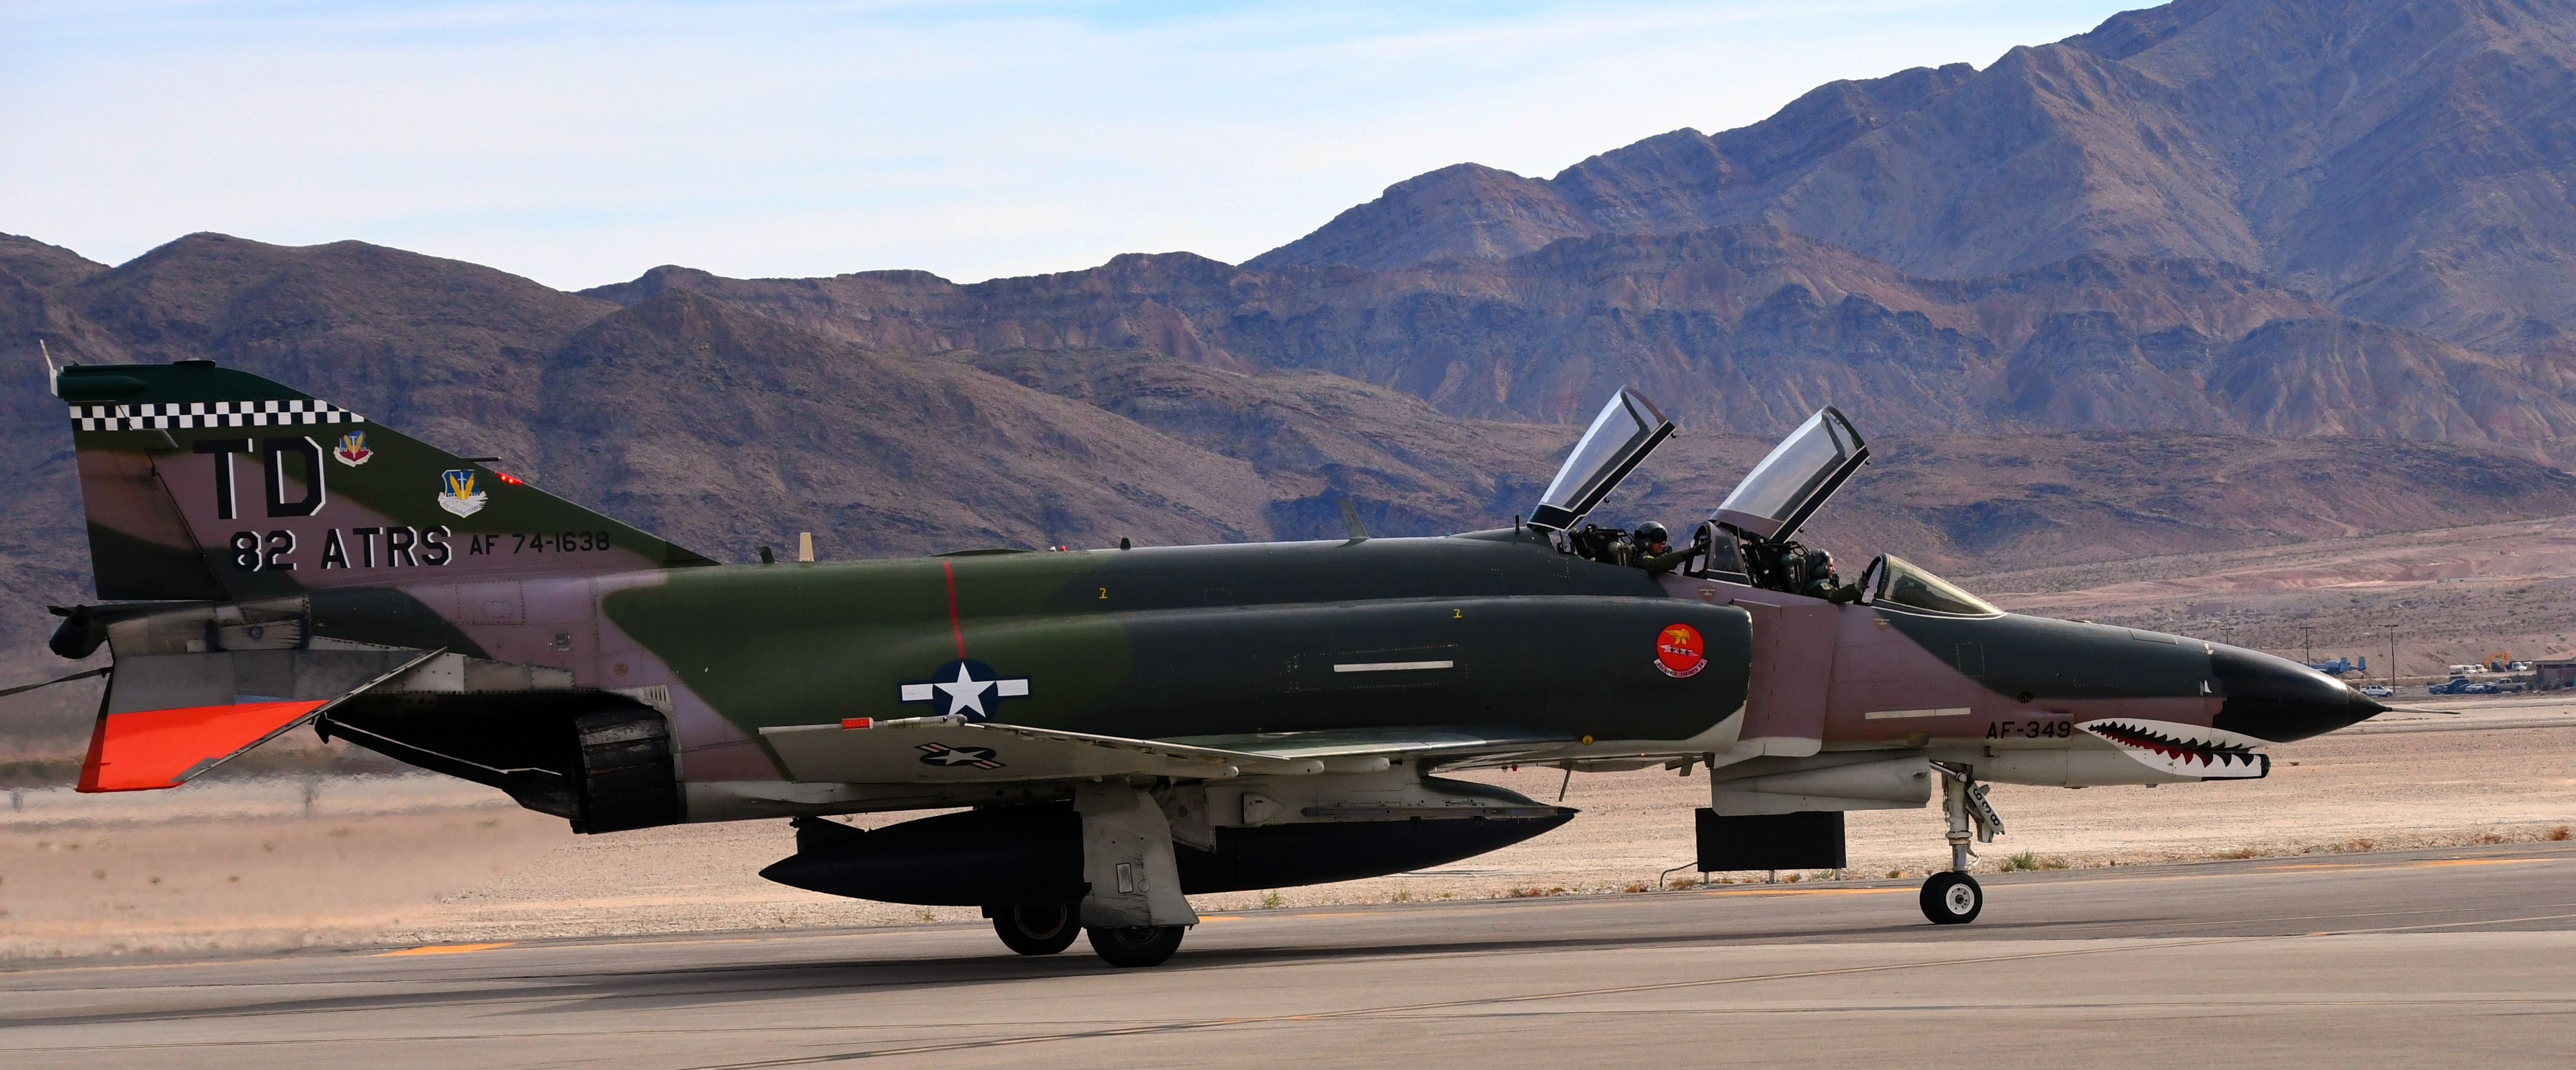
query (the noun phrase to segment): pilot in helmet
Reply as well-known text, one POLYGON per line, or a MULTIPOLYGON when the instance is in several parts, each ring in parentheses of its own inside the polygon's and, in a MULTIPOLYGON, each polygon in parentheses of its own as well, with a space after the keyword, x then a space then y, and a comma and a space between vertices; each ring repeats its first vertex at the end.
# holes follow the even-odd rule
POLYGON ((1806 554, 1807 588, 1800 592, 1838 604, 1846 604, 1857 601, 1860 593, 1856 585, 1842 585, 1829 552, 1822 549, 1813 549, 1806 554))
POLYGON ((1640 558, 1649 559, 1669 551, 1669 532, 1661 522, 1649 520, 1635 529, 1631 542, 1640 558))
MULTIPOLYGON (((1673 570, 1696 554, 1708 551, 1707 543, 1700 541, 1677 548, 1670 546, 1668 529, 1659 522, 1648 521, 1635 530, 1633 540, 1638 548, 1636 564, 1652 573, 1661 573, 1673 570)), ((1699 534, 1703 540, 1707 532, 1704 528, 1699 534)))

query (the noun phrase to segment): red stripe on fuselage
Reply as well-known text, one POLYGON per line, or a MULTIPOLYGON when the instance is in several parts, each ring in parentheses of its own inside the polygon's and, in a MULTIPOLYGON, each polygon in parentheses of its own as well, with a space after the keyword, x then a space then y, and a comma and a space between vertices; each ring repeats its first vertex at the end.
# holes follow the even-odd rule
POLYGON ((962 623, 959 615, 953 566, 952 562, 942 561, 943 571, 946 577, 948 604, 957 651, 957 657, 962 661, 965 657, 965 645, 962 633, 962 623))
POLYGON ((205 761, 224 759, 271 736, 323 705, 322 700, 266 702, 111 713, 98 722, 76 790, 87 793, 163 789, 179 786, 182 776, 205 761))

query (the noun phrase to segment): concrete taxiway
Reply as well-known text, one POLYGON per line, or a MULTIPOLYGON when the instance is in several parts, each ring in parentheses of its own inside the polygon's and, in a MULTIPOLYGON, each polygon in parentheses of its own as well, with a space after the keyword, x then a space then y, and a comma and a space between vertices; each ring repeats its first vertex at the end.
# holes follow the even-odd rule
POLYGON ((1914 881, 1723 887, 1712 890, 1211 915, 1164 968, 1113 971, 1079 945, 1062 955, 1035 960, 1008 955, 986 930, 961 925, 287 954, 229 961, 33 963, 0 974, 0 1065, 19 1068, 119 1065, 439 1067, 486 1066, 747 1067, 876 1062, 917 1065, 1146 1066, 1284 1064, 1682 1065, 1864 1059, 2019 1065, 2315 1063, 2564 1064, 2576 1047, 2576 842, 1992 876, 1984 919, 1965 927, 1932 927, 1917 912, 1914 881))

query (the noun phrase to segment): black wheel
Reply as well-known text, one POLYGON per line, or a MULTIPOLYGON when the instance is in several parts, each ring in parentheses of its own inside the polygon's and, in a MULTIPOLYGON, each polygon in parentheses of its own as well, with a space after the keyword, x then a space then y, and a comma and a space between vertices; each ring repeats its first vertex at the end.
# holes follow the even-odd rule
POLYGON ((1982 909, 1982 889, 1974 879, 1965 873, 1952 871, 1936 873, 1925 882, 1920 894, 1920 905, 1925 916, 1935 924, 1963 924, 1973 921, 1982 909))
POLYGON ((1012 950, 1023 955, 1050 955, 1063 951, 1072 944, 1079 930, 1073 906, 1069 904, 1022 904, 993 908, 993 925, 1001 940, 1012 950))
POLYGON ((1091 944, 1103 960, 1117 967, 1142 967, 1158 965, 1169 959, 1176 951, 1186 930, 1184 926, 1149 926, 1120 928, 1089 928, 1085 930, 1091 944))

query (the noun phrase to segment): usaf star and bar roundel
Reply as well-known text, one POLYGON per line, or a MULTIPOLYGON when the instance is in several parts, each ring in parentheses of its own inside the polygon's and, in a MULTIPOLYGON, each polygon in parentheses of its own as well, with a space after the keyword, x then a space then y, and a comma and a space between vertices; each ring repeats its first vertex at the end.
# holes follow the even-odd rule
POLYGON ((990 720, 1001 699, 1027 697, 1031 682, 1026 678, 1005 678, 983 662, 970 659, 958 659, 942 667, 927 680, 901 683, 898 700, 905 703, 935 703, 941 705, 937 715, 949 716, 960 715, 975 723, 990 720))

